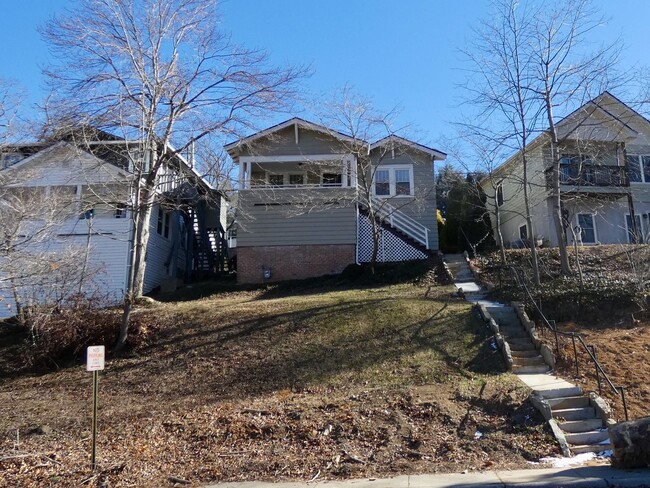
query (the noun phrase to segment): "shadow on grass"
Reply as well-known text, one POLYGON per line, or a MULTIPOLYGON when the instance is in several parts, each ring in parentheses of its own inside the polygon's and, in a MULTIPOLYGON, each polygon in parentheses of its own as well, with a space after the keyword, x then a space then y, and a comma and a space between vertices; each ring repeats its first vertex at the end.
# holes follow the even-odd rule
POLYGON ((499 356, 489 348, 487 331, 466 306, 461 313, 444 304, 418 298, 370 298, 340 303, 329 303, 286 312, 273 312, 218 324, 196 326, 165 338, 152 347, 146 360, 114 365, 111 373, 128 375, 131 387, 147 382, 154 376, 158 377, 158 394, 173 396, 206 395, 219 399, 254 397, 282 390, 303 391, 330 384, 360 384, 398 387, 405 384, 420 384, 451 381, 455 377, 471 378, 475 372, 491 372, 504 370, 499 356))

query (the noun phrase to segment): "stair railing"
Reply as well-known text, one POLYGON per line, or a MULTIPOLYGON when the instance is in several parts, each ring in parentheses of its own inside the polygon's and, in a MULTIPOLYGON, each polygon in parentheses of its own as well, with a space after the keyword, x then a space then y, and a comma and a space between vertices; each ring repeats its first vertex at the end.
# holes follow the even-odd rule
POLYGON ((526 283, 526 277, 524 272, 513 265, 504 266, 512 271, 516 284, 524 291, 524 300, 530 303, 541 320, 543 328, 547 329, 554 334, 557 354, 560 355, 559 337, 562 336, 571 338, 573 348, 576 376, 580 375, 577 345, 576 340, 582 346, 594 365, 599 394, 602 396, 602 378, 611 389, 615 395, 620 396, 626 421, 629 421, 626 395, 624 386, 616 386, 609 377, 601 364, 597 359, 595 346, 587 344, 582 336, 574 332, 566 332, 560 331, 554 321, 547 319, 526 283))
POLYGON ((407 215, 385 201, 371 196, 370 201, 375 215, 388 224, 397 229, 424 246, 429 249, 429 229, 411 217, 407 215))

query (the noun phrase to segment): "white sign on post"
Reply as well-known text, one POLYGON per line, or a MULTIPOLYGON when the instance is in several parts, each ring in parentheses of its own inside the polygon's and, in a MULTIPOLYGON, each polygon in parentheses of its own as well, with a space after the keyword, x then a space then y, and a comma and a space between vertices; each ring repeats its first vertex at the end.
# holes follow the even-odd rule
POLYGON ((105 346, 89 346, 87 349, 87 356, 86 371, 99 371, 104 369, 105 363, 105 346))

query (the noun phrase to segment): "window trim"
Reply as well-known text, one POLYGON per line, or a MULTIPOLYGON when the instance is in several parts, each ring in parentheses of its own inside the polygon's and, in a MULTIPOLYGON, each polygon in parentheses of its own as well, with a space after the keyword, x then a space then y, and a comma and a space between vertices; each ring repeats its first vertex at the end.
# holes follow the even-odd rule
POLYGON ((594 245, 598 244, 598 234, 595 216, 595 213, 586 213, 576 213, 576 225, 580 230, 579 238, 582 245, 594 245), (582 235, 582 227, 580 224, 580 216, 584 216, 590 216, 593 226, 594 240, 593 242, 588 241, 584 241, 582 235))
MULTIPOLYGON (((643 158, 650 158, 650 154, 645 154, 641 153, 637 154, 631 154, 626 154, 626 159, 633 158, 636 158, 636 163, 639 173, 641 180, 639 181, 634 181, 630 180, 629 161, 626 160, 626 164, 627 176, 630 184, 650 184, 650 179, 646 178, 646 172, 644 169, 643 158)), ((650 164, 649 166, 648 175, 650 175, 650 164)))
POLYGON ((496 206, 500 208, 501 207, 503 206, 505 202, 503 188, 503 181, 502 181, 497 184, 497 185, 495 193, 495 200, 496 206))
POLYGON ((405 164, 385 165, 382 164, 371 167, 372 174, 372 196, 379 198, 413 198, 415 195, 415 184, 414 179, 413 164, 405 164), (396 189, 396 170, 408 170, 409 178, 410 190, 409 194, 397 194, 396 189), (387 169, 389 177, 389 191, 388 195, 378 195, 376 192, 376 177, 377 171, 382 171, 387 169))
MULTIPOLYGON (((638 219, 641 241, 639 244, 645 243, 646 239, 646 231, 644 228, 644 213, 635 213, 635 217, 638 219)), ((626 237, 626 242, 629 244, 635 244, 631 240, 632 229, 628 225, 628 218, 630 218, 630 224, 631 222, 631 213, 625 213, 624 218, 624 226, 626 237)))
POLYGON ((519 239, 528 244, 530 239, 528 235, 528 226, 526 222, 522 223, 524 224, 519 225, 518 230, 519 235, 519 239), (525 229, 525 233, 526 237, 522 237, 522 228, 525 229))

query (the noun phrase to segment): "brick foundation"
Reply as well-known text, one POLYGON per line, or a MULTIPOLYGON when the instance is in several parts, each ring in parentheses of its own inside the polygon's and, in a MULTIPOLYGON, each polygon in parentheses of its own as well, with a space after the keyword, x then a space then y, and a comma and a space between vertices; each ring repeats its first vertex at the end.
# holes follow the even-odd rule
POLYGON ((237 251, 237 277, 238 283, 260 283, 266 281, 279 281, 315 277, 324 275, 341 273, 346 266, 355 263, 356 257, 356 246, 352 244, 344 244, 342 245, 311 245, 239 247, 237 251), (271 276, 269 280, 264 280, 264 270, 271 270, 271 276))

